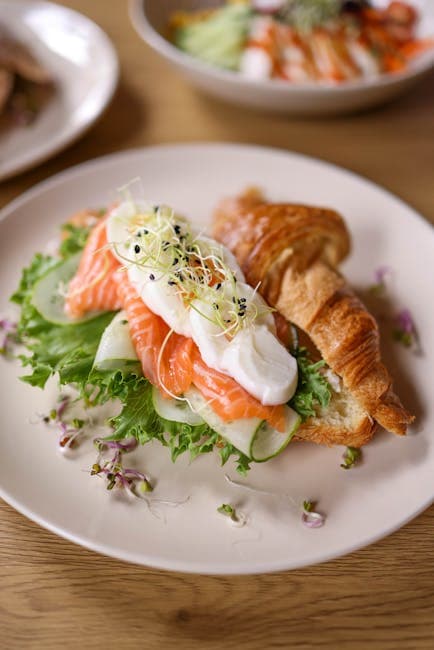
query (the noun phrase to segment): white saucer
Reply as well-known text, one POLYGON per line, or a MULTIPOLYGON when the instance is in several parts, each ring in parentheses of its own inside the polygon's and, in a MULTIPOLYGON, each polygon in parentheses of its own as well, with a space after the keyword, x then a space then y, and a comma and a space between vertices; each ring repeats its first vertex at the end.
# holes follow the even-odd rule
POLYGON ((118 61, 116 52, 110 40, 100 27, 86 17, 70 9, 48 2, 37 0, 0 0, 0 20, 12 34, 29 46, 36 56, 52 74, 56 84, 56 92, 31 125, 23 127, 16 126, 0 136, 0 180, 4 180, 36 165, 54 155, 81 136, 100 116, 112 98, 118 79, 118 61))

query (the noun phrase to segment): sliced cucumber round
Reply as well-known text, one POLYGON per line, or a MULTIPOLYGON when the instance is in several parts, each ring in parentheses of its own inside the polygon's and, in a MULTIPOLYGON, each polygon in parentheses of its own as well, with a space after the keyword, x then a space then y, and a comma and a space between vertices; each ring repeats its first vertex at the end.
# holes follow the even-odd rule
POLYGON ((93 319, 102 312, 95 312, 89 313, 78 319, 71 319, 65 312, 65 290, 68 283, 75 274, 81 257, 81 252, 58 264, 45 275, 35 284, 31 302, 44 319, 52 323, 62 325, 66 325, 79 323, 93 319))
POLYGON ((246 418, 228 422, 224 422, 209 406, 201 394, 195 389, 191 389, 185 394, 194 411, 200 414, 203 419, 209 426, 237 449, 256 462, 263 462, 279 454, 288 444, 298 428, 301 420, 297 413, 289 407, 285 406, 285 432, 280 432, 272 428, 267 422, 257 418, 246 418))
POLYGON ((94 368, 101 370, 108 370, 123 369, 134 366, 139 364, 138 358, 134 348, 125 311, 120 311, 114 317, 103 333, 95 356, 94 364, 94 368))
POLYGON ((285 405, 285 428, 284 432, 278 431, 269 425, 265 420, 259 428, 258 428, 252 441, 251 450, 251 458, 257 462, 264 462, 281 453, 289 443, 299 427, 301 422, 301 417, 291 408, 285 405))
POLYGON ((162 396, 158 388, 153 387, 152 397, 154 407, 158 415, 164 419, 177 422, 184 423, 194 426, 199 425, 204 423, 204 419, 198 414, 192 411, 187 401, 169 398, 167 399, 162 396))

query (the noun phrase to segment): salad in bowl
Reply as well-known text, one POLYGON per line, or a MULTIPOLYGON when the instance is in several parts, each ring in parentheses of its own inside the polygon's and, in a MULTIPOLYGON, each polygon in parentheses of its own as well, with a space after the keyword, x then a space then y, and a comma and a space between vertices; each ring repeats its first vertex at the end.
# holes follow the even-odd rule
POLYGON ((416 8, 409 3, 393 0, 382 9, 365 0, 229 0, 215 8, 203 11, 176 12, 171 16, 170 27, 173 42, 185 52, 214 66, 238 72, 245 78, 254 80, 279 79, 291 83, 315 82, 342 83, 359 78, 404 72, 413 58, 434 47, 434 39, 418 38, 415 32, 419 17, 416 8))
POLYGON ((318 0, 200 0, 162 0, 158 4, 148 0, 130 0, 130 13, 133 24, 141 37, 199 88, 214 96, 242 106, 292 114, 313 115, 337 114, 374 106, 397 97, 429 73, 434 63, 434 6, 427 0, 376 0, 368 1, 318 0))

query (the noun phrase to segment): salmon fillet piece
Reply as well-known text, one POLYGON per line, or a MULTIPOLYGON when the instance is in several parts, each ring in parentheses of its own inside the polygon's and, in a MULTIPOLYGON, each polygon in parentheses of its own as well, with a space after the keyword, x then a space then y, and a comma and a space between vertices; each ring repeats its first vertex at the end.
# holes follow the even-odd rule
POLYGON ((151 311, 145 304, 138 294, 136 288, 123 276, 118 285, 118 295, 123 308, 126 312, 133 344, 140 361, 144 375, 152 384, 160 388, 165 396, 179 396, 190 388, 192 381, 192 366, 191 355, 194 344, 192 340, 174 333, 170 334, 170 329, 163 319, 151 311))
POLYGON ((103 218, 92 230, 83 252, 76 274, 69 283, 68 292, 65 302, 65 311, 72 318, 79 318, 90 311, 106 311, 117 310, 121 308, 121 303, 118 296, 118 285, 115 279, 115 275, 121 266, 108 247, 106 231, 106 218, 103 218))

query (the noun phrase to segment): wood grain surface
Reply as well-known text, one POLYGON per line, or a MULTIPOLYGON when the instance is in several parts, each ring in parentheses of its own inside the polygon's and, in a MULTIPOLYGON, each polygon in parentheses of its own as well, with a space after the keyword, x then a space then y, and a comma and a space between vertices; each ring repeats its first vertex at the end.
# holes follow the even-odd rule
MULTIPOLYGON (((129 565, 88 552, 40 528, 0 502, 0 648, 7 650, 76 648, 91 649, 241 649, 296 648, 302 650, 322 648, 365 650, 432 650, 434 646, 434 507, 382 542, 333 562, 287 573, 248 577, 212 577, 167 573, 129 565)), ((190 88, 171 69, 142 43, 128 22, 126 0, 69 0, 62 3, 87 14, 106 30, 120 53, 122 77, 117 94, 100 122, 79 142, 41 167, 0 185, 0 206, 44 178, 86 159, 127 148, 174 141, 230 141, 256 143, 289 149, 331 161, 367 176, 402 197, 434 223, 434 75, 393 105, 363 114, 337 119, 297 120, 238 110, 205 97, 190 88)))

